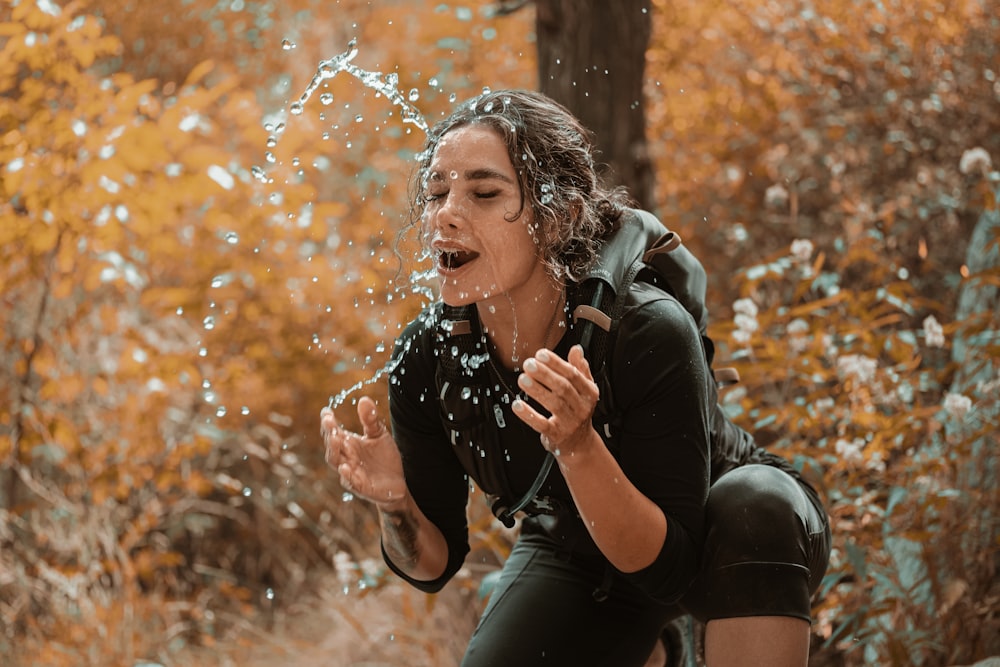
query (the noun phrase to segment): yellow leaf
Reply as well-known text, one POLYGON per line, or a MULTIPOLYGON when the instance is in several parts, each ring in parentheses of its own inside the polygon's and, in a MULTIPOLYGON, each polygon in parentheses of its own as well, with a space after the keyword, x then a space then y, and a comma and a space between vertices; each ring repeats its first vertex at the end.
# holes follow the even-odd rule
POLYGON ((185 85, 192 86, 196 84, 208 74, 215 66, 214 62, 210 59, 201 62, 192 69, 185 82, 185 85))

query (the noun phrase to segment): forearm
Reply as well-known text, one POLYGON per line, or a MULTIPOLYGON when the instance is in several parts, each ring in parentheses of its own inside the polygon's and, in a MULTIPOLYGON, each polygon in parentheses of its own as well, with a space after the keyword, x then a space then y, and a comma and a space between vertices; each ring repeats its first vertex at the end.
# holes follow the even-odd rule
POLYGON ((379 506, 379 515, 383 548, 385 553, 400 570, 414 579, 422 581, 432 581, 442 576, 448 563, 448 546, 440 530, 429 520, 423 514, 410 497, 404 501, 390 506, 379 506))
POLYGON ((584 524, 600 550, 617 569, 627 573, 638 571, 653 563, 663 547, 667 531, 667 520, 661 509, 628 480, 618 463, 593 429, 587 429, 583 441, 569 453, 556 457, 584 524))

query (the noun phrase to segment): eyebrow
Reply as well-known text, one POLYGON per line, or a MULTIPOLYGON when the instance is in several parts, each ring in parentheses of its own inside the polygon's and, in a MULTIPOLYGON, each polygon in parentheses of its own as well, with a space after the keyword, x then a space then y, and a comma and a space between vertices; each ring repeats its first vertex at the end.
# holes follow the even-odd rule
MULTIPOLYGON (((499 180, 513 185, 517 182, 501 172, 488 168, 477 168, 464 172, 464 176, 466 180, 474 181, 489 180, 499 180)), ((429 180, 436 181, 442 181, 444 178, 441 171, 435 171, 430 174, 429 180)))

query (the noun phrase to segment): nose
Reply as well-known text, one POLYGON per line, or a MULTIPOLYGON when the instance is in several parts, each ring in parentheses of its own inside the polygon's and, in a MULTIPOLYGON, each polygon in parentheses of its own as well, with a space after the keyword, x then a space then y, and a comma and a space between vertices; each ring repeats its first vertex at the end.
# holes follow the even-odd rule
POLYGON ((453 189, 448 192, 437 201, 437 206, 431 213, 436 224, 445 226, 451 228, 456 228, 462 225, 467 219, 467 211, 463 200, 453 189))

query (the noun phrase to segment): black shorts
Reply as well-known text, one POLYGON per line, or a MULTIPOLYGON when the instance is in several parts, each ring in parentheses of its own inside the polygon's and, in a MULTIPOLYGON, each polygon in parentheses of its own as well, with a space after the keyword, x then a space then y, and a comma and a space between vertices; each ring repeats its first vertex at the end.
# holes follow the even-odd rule
POLYGON ((831 547, 828 519, 813 489, 779 469, 764 465, 748 465, 727 473, 712 486, 706 508, 706 537, 701 570, 679 605, 666 605, 651 599, 600 561, 567 554, 543 534, 523 532, 509 557, 466 652, 462 667, 521 667, 533 665, 644 665, 667 621, 687 613, 704 622, 714 619, 748 616, 789 616, 810 620, 811 597, 824 575, 831 547), (598 590, 608 594, 594 596, 598 590))

